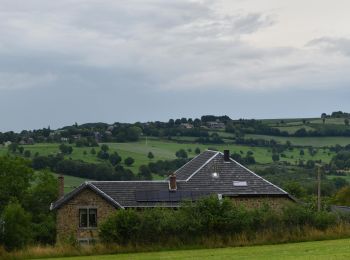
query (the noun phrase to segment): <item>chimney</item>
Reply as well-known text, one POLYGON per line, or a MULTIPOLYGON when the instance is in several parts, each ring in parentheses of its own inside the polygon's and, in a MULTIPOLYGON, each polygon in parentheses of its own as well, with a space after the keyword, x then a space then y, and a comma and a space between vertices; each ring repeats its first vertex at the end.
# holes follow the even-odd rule
POLYGON ((224 161, 226 162, 230 162, 230 151, 228 150, 224 150, 224 161))
POLYGON ((59 175, 58 180, 58 197, 61 198, 64 196, 64 177, 63 175, 59 175))
POLYGON ((173 172, 169 177, 169 190, 172 191, 176 191, 177 189, 176 176, 173 172))

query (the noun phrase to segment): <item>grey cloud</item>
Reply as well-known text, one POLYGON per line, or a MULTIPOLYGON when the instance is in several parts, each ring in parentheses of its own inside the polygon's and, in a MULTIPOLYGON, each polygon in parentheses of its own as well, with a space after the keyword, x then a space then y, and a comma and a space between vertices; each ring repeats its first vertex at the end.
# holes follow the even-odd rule
POLYGON ((266 27, 272 26, 276 22, 269 16, 263 16, 262 14, 256 13, 252 13, 254 14, 247 14, 246 16, 240 17, 232 23, 234 23, 234 29, 237 29, 239 32, 244 33, 252 33, 266 27))
POLYGON ((343 55, 350 56, 350 39, 348 38, 341 38, 325 37, 321 37, 323 38, 318 38, 308 42, 306 46, 313 47, 318 47, 323 49, 327 51, 334 52, 342 53, 343 55))
POLYGON ((131 1, 67 0, 55 1, 33 0, 24 2, 19 0, 0 0, 1 11, 0 38, 0 116, 19 128, 50 125, 57 127, 67 123, 94 121, 128 121, 148 119, 166 119, 172 116, 190 113, 192 117, 207 113, 219 113, 228 110, 230 106, 244 115, 245 100, 252 100, 263 105, 262 94, 271 95, 276 92, 303 90, 326 89, 345 85, 350 79, 346 69, 350 64, 344 61, 328 64, 329 58, 323 50, 285 46, 275 47, 261 47, 245 39, 279 23, 268 13, 239 10, 225 15, 216 9, 213 1, 175 1, 145 0, 131 1), (19 105, 8 116, 6 108, 15 102, 19 105), (242 102, 232 101, 241 95, 242 102), (226 105, 221 104, 221 99, 225 101, 226 105), (215 103, 210 99, 215 96, 215 103))

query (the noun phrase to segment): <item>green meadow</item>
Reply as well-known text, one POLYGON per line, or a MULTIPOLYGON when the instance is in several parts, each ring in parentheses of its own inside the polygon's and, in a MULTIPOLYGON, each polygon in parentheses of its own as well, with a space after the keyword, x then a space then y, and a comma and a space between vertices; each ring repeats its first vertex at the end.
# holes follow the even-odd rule
POLYGON ((334 146, 338 144, 344 146, 350 144, 350 137, 288 137, 276 136, 262 135, 248 134, 244 136, 247 138, 260 139, 269 140, 273 139, 279 143, 283 144, 289 141, 293 144, 291 145, 304 146, 323 147, 330 146, 334 146))
MULTIPOLYGON (((192 143, 180 143, 171 141, 156 139, 148 139, 147 142, 144 140, 138 142, 126 143, 108 143, 110 153, 117 152, 124 159, 128 157, 134 158, 135 162, 132 166, 128 167, 122 163, 123 166, 130 169, 134 172, 137 172, 139 167, 152 161, 161 160, 174 159, 176 158, 175 153, 180 149, 185 149, 190 157, 196 156, 195 152, 194 152, 197 147, 202 151, 208 149, 212 149, 222 151, 225 149, 229 149, 231 153, 239 153, 244 157, 248 151, 253 152, 256 162, 262 164, 272 163, 272 152, 270 148, 266 147, 252 147, 243 145, 229 144, 219 144, 207 145, 192 143), (154 156, 152 160, 147 157, 149 152, 153 152, 154 156)), ((305 155, 303 156, 300 155, 300 148, 294 148, 293 150, 284 152, 286 156, 285 158, 280 158, 281 161, 287 161, 294 164, 298 159, 307 160, 320 160, 328 163, 334 154, 328 148, 318 148, 315 156, 311 156, 306 149, 304 149, 305 155)), ((66 158, 71 158, 75 160, 82 160, 88 162, 103 162, 97 156, 90 153, 91 148, 87 147, 75 147, 73 144, 73 153, 69 155, 66 155, 66 158)), ((41 144, 29 145, 24 146, 25 150, 30 150, 32 155, 39 152, 39 155, 54 155, 59 152, 58 144, 46 143, 39 143, 41 144)), ((273 137, 278 141, 282 143, 289 139, 293 144, 297 144, 294 141, 299 139, 292 137, 273 137)), ((0 154, 7 154, 7 147, 0 147, 0 154)), ((263 136, 251 135, 252 137, 257 138, 272 139, 268 136, 263 136)), ((307 137, 304 141, 311 143, 313 138, 307 137)), ((350 138, 343 138, 346 140, 350 143, 350 138)), ((98 147, 93 148, 98 151, 98 147)), ((332 137, 323 139, 332 139, 332 137)), ((333 138, 339 139, 337 136, 333 138)))

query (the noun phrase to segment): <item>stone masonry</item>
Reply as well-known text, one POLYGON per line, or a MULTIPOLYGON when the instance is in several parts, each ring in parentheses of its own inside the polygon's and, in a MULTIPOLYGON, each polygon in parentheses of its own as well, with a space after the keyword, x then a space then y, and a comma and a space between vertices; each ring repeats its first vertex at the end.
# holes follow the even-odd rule
POLYGON ((104 199, 93 191, 87 188, 82 191, 73 198, 63 205, 57 211, 57 242, 63 242, 71 237, 77 240, 86 239, 98 239, 98 225, 102 222, 117 209, 111 205, 104 199), (85 208, 88 207, 97 208, 97 228, 79 228, 79 208, 85 208))

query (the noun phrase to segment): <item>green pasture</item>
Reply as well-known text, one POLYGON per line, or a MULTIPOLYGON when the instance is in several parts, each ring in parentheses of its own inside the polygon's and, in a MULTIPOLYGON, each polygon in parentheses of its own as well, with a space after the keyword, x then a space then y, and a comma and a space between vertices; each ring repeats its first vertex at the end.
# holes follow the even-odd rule
POLYGON ((310 131, 315 130, 314 128, 307 125, 303 125, 301 124, 299 125, 284 125, 286 126, 282 125, 277 127, 274 127, 272 128, 276 128, 280 130, 281 131, 285 131, 289 133, 289 134, 293 134, 298 130, 302 128, 303 128, 307 131, 310 131))
MULTIPOLYGON (((243 145, 227 144, 219 144, 207 145, 192 143, 181 143, 151 138, 137 142, 127 143, 108 143, 110 153, 117 151, 120 156, 124 159, 129 156, 135 159, 135 163, 130 167, 121 164, 137 173, 140 166, 147 164, 152 161, 171 159, 176 159, 175 153, 180 149, 185 149, 190 157, 196 156, 194 151, 198 147, 202 151, 209 149, 220 150, 229 149, 231 153, 235 152, 240 154, 244 157, 248 151, 252 151, 257 163, 266 164, 272 162, 272 153, 271 148, 265 147, 252 147, 243 145), (147 157, 148 152, 152 152, 155 157, 151 160, 147 157)), ((304 149, 305 156, 300 156, 300 148, 296 148, 284 152, 285 158, 280 158, 281 161, 287 161, 293 164, 300 159, 305 160, 321 160, 328 163, 334 154, 327 149, 317 149, 316 156, 311 156, 308 151, 304 149)), ((90 153, 91 148, 87 147, 75 147, 73 144, 73 153, 65 157, 77 160, 82 160, 88 162, 103 162, 97 156, 90 153)), ((41 155, 53 155, 59 152, 58 144, 44 143, 24 146, 25 150, 30 150, 33 156, 37 151, 41 155)), ((290 137, 277 137, 257 135, 251 135, 248 137, 257 138, 261 138, 269 140, 273 138, 277 141, 284 143, 289 140, 294 144, 301 144, 300 138, 290 137)), ((314 138, 309 137, 304 139, 309 146, 312 142, 316 146, 323 146, 319 142, 313 141, 314 138)), ((7 148, 1 147, 0 153, 7 154, 7 148)), ((323 138, 328 140, 332 139, 341 140, 337 137, 332 138, 323 138)), ((341 138, 343 139, 350 143, 350 138, 341 138)), ((101 148, 95 147, 94 149, 97 151, 101 148)))
POLYGON ((221 259, 316 259, 350 259, 350 239, 342 239, 340 240, 316 241, 309 242, 293 243, 273 245, 224 248, 188 250, 152 252, 109 255, 89 256, 74 257, 52 258, 58 260, 111 260, 118 260, 131 259, 136 260, 141 259, 145 260, 162 259, 214 259, 212 260, 221 259))
POLYGON ((292 124, 290 125, 297 124, 302 124, 303 122, 303 120, 310 121, 318 119, 318 118, 285 118, 282 118, 278 119, 262 119, 261 121, 264 123, 272 126, 278 124, 282 121, 287 124, 292 124))
POLYGON ((246 137, 244 138, 262 139, 269 140, 273 139, 280 143, 284 144, 288 141, 290 141, 293 145, 304 146, 323 147, 330 146, 334 146, 338 144, 344 146, 350 144, 350 137, 286 137, 276 136, 262 135, 248 134, 244 136, 246 137))
MULTIPOLYGON (((214 145, 207 145, 192 143, 180 143, 152 138, 138 142, 128 143, 108 143, 110 153, 117 151, 120 156, 124 159, 129 156, 135 159, 135 163, 129 168, 122 163, 125 167, 131 170, 136 174, 141 165, 146 165, 151 161, 171 159, 176 159, 175 153, 180 149, 186 149, 190 158, 197 156, 194 151, 198 147, 202 151, 207 149, 220 150, 229 149, 231 153, 239 153, 242 157, 246 156, 247 152, 251 151, 257 163, 262 164, 268 164, 272 162, 272 153, 271 148, 265 147, 253 147, 241 145, 226 144, 214 145), (155 157, 151 160, 147 157, 148 152, 152 152, 155 157)), ((317 153, 313 156, 310 155, 308 150, 304 148, 304 156, 300 156, 300 148, 295 148, 292 150, 288 150, 284 152, 285 157, 280 157, 280 161, 286 161, 292 164, 298 164, 299 158, 305 161, 310 160, 321 160, 328 163, 335 154, 327 149, 317 149, 317 153)), ((25 150, 31 150, 32 157, 37 152, 41 155, 53 155, 60 151, 58 148, 59 144, 45 143, 40 143, 33 145, 28 145, 24 146, 25 150)), ((83 161, 96 163, 103 162, 94 155, 90 153, 91 148, 85 147, 75 147, 73 144, 73 153, 65 158, 71 158, 75 160, 83 160, 83 161), (83 154, 85 150, 87 154, 83 154)), ((87 179, 69 176, 65 176, 65 192, 69 192, 87 179)), ((7 147, 0 147, 0 155, 7 154, 7 147)), ((155 180, 164 178, 154 174, 155 180)), ((95 147, 94 149, 97 151, 101 148, 95 147)))
MULTIPOLYGON (((345 121, 344 123, 345 118, 326 118, 325 123, 325 124, 329 125, 331 124, 340 125, 344 125, 345 127, 345 121)), ((310 123, 313 124, 323 124, 323 120, 321 118, 317 118, 319 119, 310 120, 310 123)))

